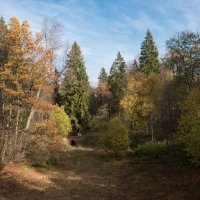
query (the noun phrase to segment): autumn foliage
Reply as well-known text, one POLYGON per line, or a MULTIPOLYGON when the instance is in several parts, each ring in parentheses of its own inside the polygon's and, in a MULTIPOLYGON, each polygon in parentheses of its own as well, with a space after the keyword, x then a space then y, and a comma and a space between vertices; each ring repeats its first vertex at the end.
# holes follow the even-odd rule
POLYGON ((158 104, 160 96, 163 86, 163 82, 160 76, 156 74, 144 75, 146 74, 139 73, 130 77, 129 81, 128 82, 124 97, 123 97, 121 101, 121 105, 126 120, 130 126, 135 132, 135 133, 139 133, 148 134, 148 132, 152 134, 153 134, 153 120, 157 117, 156 106, 158 104))
POLYGON ((111 152, 115 155, 123 155, 128 150, 129 142, 129 138, 128 131, 126 127, 120 118, 116 117, 112 119, 111 119, 108 125, 107 131, 103 133, 102 134, 100 138, 100 146, 106 150, 111 152))
POLYGON ((180 137, 182 141, 185 145, 186 147, 186 151, 189 155, 194 163, 198 165, 200 165, 200 131, 199 133, 200 127, 200 123, 199 125, 200 119, 200 92, 199 88, 195 88, 188 97, 181 105, 182 114, 181 118, 179 122, 179 128, 181 135, 180 137))
MULTIPOLYGON (((10 151, 13 156, 21 152, 25 149, 27 139, 29 136, 28 132, 32 132, 32 127, 40 125, 42 127, 48 118, 48 112, 53 109, 53 101, 52 97, 53 93, 54 71, 54 67, 53 62, 55 50, 52 46, 47 45, 48 42, 43 33, 37 33, 33 35, 29 27, 28 21, 20 22, 16 17, 12 17, 7 24, 6 24, 1 17, 1 26, 5 28, 1 32, 3 33, 2 42, 2 49, 4 56, 0 66, 0 103, 1 101, 0 114, 1 117, 0 122, 1 129, 0 134, 1 139, 0 154, 0 164, 6 162, 6 152, 10 151)), ((49 121, 50 124, 47 127, 53 131, 53 122, 49 121)))

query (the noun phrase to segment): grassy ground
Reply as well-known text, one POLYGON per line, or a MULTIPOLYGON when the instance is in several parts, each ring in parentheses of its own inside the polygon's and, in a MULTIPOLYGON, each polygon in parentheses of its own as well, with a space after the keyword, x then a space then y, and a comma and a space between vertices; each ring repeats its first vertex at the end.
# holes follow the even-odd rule
POLYGON ((58 165, 56 167, 42 168, 34 168, 23 165, 11 164, 6 167, 0 174, 0 200, 67 200, 153 200, 159 199, 163 200, 200 200, 200 170, 188 167, 179 167, 172 163, 168 163, 157 160, 144 160, 134 157, 129 157, 121 159, 116 159, 109 155, 87 148, 77 147, 67 152, 62 152, 58 165))

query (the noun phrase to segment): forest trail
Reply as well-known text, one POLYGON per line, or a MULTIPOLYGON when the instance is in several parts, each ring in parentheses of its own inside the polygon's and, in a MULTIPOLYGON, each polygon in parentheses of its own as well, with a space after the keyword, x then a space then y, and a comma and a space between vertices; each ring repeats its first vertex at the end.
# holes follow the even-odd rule
POLYGON ((29 167, 24 165, 10 164, 0 173, 0 200, 85 200, 149 200, 160 199, 179 200, 200 199, 200 191, 198 191, 200 184, 200 177, 199 170, 193 171, 189 169, 179 169, 173 166, 167 166, 159 162, 141 163, 135 158, 116 159, 104 153, 92 149, 80 147, 76 147, 66 152, 62 152, 58 165, 56 167, 38 168, 29 167))

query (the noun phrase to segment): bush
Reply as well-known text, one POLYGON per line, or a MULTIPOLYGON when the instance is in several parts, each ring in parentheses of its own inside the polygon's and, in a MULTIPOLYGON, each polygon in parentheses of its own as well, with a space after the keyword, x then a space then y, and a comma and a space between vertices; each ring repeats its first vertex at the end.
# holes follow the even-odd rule
POLYGON ((120 118, 116 117, 112 119, 111 120, 108 125, 108 130, 100 136, 100 146, 109 151, 110 151, 116 155, 121 155, 125 153, 127 151, 129 143, 129 138, 128 131, 124 124, 123 123, 120 118))
POLYGON ((151 143, 149 142, 142 145, 138 145, 138 146, 134 151, 136 155, 141 156, 145 156, 151 158, 158 158, 163 155, 167 153, 168 151, 168 146, 166 142, 164 141, 165 142, 161 142, 151 143))
POLYGON ((168 142, 166 141, 158 141, 160 142, 149 143, 149 142, 142 145, 138 145, 137 148, 134 149, 134 154, 142 158, 149 159, 161 159, 164 161, 171 161, 176 162, 176 164, 184 165, 189 163, 185 153, 183 144, 179 141, 168 142))
POLYGON ((198 166, 200 166, 200 130, 196 130, 198 131, 191 131, 190 134, 187 135, 181 138, 185 146, 185 150, 187 153, 191 158, 192 163, 193 163, 198 166))
POLYGON ((193 89, 191 93, 186 100, 182 103, 181 108, 182 114, 181 119, 179 122, 179 128, 181 135, 180 137, 185 146, 185 150, 191 158, 192 162, 200 166, 200 92, 199 88, 195 88, 197 89, 193 89))
POLYGON ((54 122, 57 129, 57 134, 63 136, 67 136, 72 129, 70 118, 68 116, 65 112, 64 109, 64 107, 58 107, 58 106, 50 112, 49 119, 50 120, 54 122))
POLYGON ((66 150, 66 144, 64 144, 64 142, 63 137, 67 135, 71 130, 71 124, 69 118, 64 111, 64 109, 56 106, 56 108, 50 112, 49 117, 50 118, 46 120, 37 124, 35 128, 36 130, 32 136, 31 141, 28 147, 28 155, 31 160, 33 164, 42 163, 42 165, 52 165, 56 164, 56 159, 57 161, 59 151, 63 150, 65 148, 66 150))

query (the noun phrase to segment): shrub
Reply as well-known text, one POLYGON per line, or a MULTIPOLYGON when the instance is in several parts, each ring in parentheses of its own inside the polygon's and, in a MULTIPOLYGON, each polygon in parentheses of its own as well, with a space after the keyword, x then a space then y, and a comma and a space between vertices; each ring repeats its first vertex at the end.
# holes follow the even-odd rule
POLYGON ((181 108, 182 114, 181 118, 179 122, 179 128, 181 135, 181 139, 185 146, 185 149, 188 154, 191 158, 192 162, 198 165, 200 165, 200 92, 199 88, 195 88, 197 89, 193 89, 191 93, 186 100, 182 103, 181 108))
POLYGON ((125 153, 127 151, 129 143, 129 138, 128 131, 124 124, 123 123, 120 118, 116 117, 112 119, 111 120, 108 125, 108 130, 104 133, 101 135, 100 142, 100 146, 107 150, 111 151, 112 152, 116 155, 120 155, 125 153))
POLYGON ((192 163, 193 163, 198 166, 200 166, 200 130, 192 130, 190 133, 185 136, 181 138, 185 146, 185 150, 187 153, 191 158, 192 163))
POLYGON ((37 164, 38 163, 42 163, 45 165, 51 165, 56 164, 56 161, 58 156, 58 152, 64 149, 65 148, 66 150, 66 144, 64 144, 63 137, 67 135, 71 130, 71 124, 69 118, 64 111, 64 109, 56 106, 55 109, 52 110, 49 115, 49 119, 46 120, 37 124, 35 128, 36 130, 32 136, 31 141, 28 148, 29 150, 28 155, 32 162, 37 164))
POLYGON ((28 147, 28 156, 34 164, 37 163, 41 163, 46 164, 47 160, 49 159, 50 155, 53 151, 54 150, 55 152, 55 147, 57 143, 58 136, 56 134, 57 128, 56 130, 55 123, 49 120, 46 120, 46 121, 38 123, 36 127, 37 129, 37 131, 32 135, 30 143, 28 147))
POLYGON ((142 158, 147 159, 160 159, 164 161, 169 161, 176 162, 176 164, 184 165, 189 163, 185 153, 183 144, 179 141, 168 142, 166 141, 160 141, 158 142, 154 142, 149 143, 149 142, 142 145, 138 145, 134 150, 134 154, 142 158))
POLYGON ((158 158, 163 155, 167 153, 168 149, 167 143, 165 141, 163 142, 158 142, 154 143, 150 142, 140 145, 138 145, 138 146, 134 151, 136 155, 141 156, 145 156, 151 158, 158 158))
POLYGON ((50 112, 49 119, 50 120, 54 122, 57 129, 57 134, 61 135, 62 136, 67 136, 72 129, 70 118, 68 116, 65 112, 64 109, 64 107, 58 107, 58 106, 50 112))

